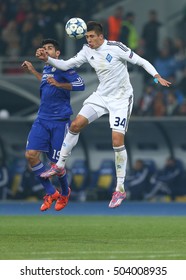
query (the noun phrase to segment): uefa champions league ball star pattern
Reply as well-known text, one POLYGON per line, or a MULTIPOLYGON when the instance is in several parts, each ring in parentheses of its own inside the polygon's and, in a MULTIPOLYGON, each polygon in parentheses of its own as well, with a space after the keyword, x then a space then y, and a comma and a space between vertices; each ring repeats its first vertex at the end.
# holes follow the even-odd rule
POLYGON ((87 32, 87 26, 85 22, 80 18, 72 18, 70 19, 69 19, 65 26, 65 28, 67 35, 71 38, 80 39, 84 37, 86 32, 87 32))

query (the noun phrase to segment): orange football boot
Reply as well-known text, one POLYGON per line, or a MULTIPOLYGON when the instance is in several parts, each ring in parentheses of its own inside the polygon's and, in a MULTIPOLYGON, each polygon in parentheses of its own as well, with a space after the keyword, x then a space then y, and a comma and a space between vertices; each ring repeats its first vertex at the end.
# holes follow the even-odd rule
POLYGON ((53 202, 54 201, 55 201, 60 197, 60 193, 56 190, 56 192, 54 194, 50 195, 46 195, 43 197, 44 201, 44 202, 41 206, 40 210, 43 211, 45 211, 50 208, 53 202))
POLYGON ((55 206, 55 210, 58 211, 62 210, 68 203, 71 192, 71 190, 69 187, 69 192, 67 196, 60 195, 60 196, 57 200, 55 206))

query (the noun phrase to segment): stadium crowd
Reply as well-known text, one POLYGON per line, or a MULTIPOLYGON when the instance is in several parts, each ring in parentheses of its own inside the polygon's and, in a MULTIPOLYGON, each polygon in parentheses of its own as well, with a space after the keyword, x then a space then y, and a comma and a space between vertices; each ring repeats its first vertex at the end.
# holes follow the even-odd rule
POLYGON ((64 38, 64 26, 68 19, 72 17, 81 17, 86 21, 90 19, 91 15, 91 11, 97 12, 105 7, 109 4, 114 3, 114 1, 110 0, 105 3, 105 1, 101 1, 93 0, 89 2, 81 0, 72 1, 50 0, 19 0, 21 1, 13 0, 8 0, 6 1, 0 0, 0 56, 26 56, 33 55, 33 49, 36 49, 40 44, 43 38, 56 38, 63 46, 64 38))
MULTIPOLYGON (((151 62, 165 79, 172 81, 172 85, 170 89, 163 89, 152 83, 145 71, 143 74, 144 79, 143 90, 139 99, 133 110, 133 115, 142 116, 186 116, 186 40, 182 32, 186 23, 186 13, 183 9, 183 17, 181 21, 177 23, 176 32, 177 36, 165 38, 163 43, 159 47, 159 30, 163 24, 158 20, 158 14, 156 10, 149 10, 148 18, 144 23, 142 33, 138 34, 135 25, 135 14, 130 11, 125 11, 123 7, 117 7, 112 15, 102 21, 105 28, 108 39, 116 40, 120 40, 143 57, 151 62)), ((92 16, 91 11, 99 12, 106 6, 105 1, 99 1, 95 0, 88 3, 85 1, 79 0, 74 2, 60 1, 43 0, 39 1, 33 0, 10 0, 4 1, 0 0, 0 57, 7 57, 15 59, 16 57, 25 56, 33 56, 33 50, 39 46, 43 38, 55 38, 60 42, 63 47, 63 57, 65 53, 64 43, 65 37, 64 29, 65 23, 70 17, 78 16, 88 21, 92 16)), ((138 71, 137 68, 130 65, 128 71, 138 71)), ((115 1, 109 0, 110 4, 115 1)), ((144 70, 140 69, 140 72, 144 70)))

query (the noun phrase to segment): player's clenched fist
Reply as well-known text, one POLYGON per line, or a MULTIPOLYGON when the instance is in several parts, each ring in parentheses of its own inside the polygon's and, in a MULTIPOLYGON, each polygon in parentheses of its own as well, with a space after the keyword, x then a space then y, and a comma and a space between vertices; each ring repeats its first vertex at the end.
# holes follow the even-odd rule
POLYGON ((38 48, 36 51, 36 57, 40 57, 44 52, 44 49, 42 48, 38 48))
POLYGON ((44 48, 38 48, 36 51, 36 57, 37 57, 41 60, 47 61, 48 59, 48 55, 45 51, 44 48))

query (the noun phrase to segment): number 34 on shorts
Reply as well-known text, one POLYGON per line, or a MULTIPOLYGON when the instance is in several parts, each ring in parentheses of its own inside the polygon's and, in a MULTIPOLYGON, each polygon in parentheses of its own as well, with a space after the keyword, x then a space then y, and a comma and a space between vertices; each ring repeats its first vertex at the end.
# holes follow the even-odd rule
POLYGON ((125 128, 126 122, 126 118, 115 117, 114 127, 118 127, 119 128, 120 127, 125 128))

